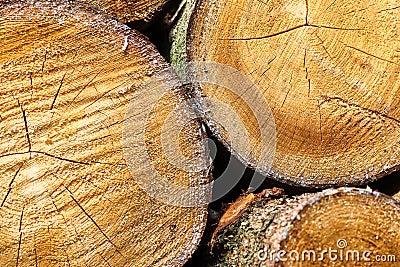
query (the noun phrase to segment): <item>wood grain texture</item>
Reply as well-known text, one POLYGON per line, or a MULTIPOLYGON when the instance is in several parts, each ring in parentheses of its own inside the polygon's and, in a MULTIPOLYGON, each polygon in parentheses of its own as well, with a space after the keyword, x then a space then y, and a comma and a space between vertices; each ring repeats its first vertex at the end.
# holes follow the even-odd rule
POLYGON ((300 196, 271 199, 262 199, 253 203, 248 210, 236 223, 228 227, 217 236, 213 259, 208 266, 356 266, 397 266, 399 257, 400 223, 400 207, 399 202, 382 194, 361 189, 348 188, 326 190, 315 194, 305 194, 300 196), (367 257, 370 261, 365 260, 361 257, 366 249, 372 252, 367 257), (281 257, 286 260, 275 261, 277 257, 278 251, 286 251, 281 257), (386 262, 380 261, 376 256, 386 256, 386 262), (357 261, 357 255, 351 251, 357 251, 359 256, 357 261), (389 255, 395 256, 387 261, 389 255))
POLYGON ((148 21, 152 19, 155 14, 162 9, 169 0, 85 0, 84 2, 89 3, 98 8, 105 11, 108 14, 124 23, 140 20, 148 21))
MULTIPOLYGON (((206 207, 188 208, 169 206, 149 197, 135 182, 135 173, 131 174, 126 165, 121 142, 124 117, 129 104, 135 93, 155 72, 167 69, 167 64, 152 45, 140 34, 92 9, 83 4, 58 1, 2 1, 0 5, 0 173, 0 266, 181 266, 193 252, 199 241, 206 219, 206 207)), ((182 133, 183 148, 188 154, 202 149, 202 133, 198 123, 191 123, 182 133)), ((171 181, 181 185, 198 182, 202 174, 177 173, 165 171, 171 181)), ((162 167, 167 165, 164 158, 156 158, 162 147, 149 145, 149 152, 155 159, 155 164, 162 167)), ((155 129, 149 137, 158 138, 158 127, 163 124, 156 120, 149 122, 149 129, 155 129)), ((176 93, 166 95, 170 106, 176 105, 183 96, 176 93)), ((156 119, 163 107, 158 106, 153 109, 153 115, 156 119)))
MULTIPOLYGON (((273 112, 277 131, 277 143, 275 159, 271 169, 262 162, 254 162, 249 154, 230 148, 244 163, 256 167, 261 173, 290 184, 308 187, 328 187, 332 185, 364 184, 399 168, 400 158, 400 112, 399 106, 400 72, 400 8, 397 2, 388 0, 372 3, 363 0, 349 1, 302 0, 282 1, 242 0, 222 1, 207 0, 199 1, 190 22, 187 45, 188 60, 211 61, 229 65, 249 76, 263 94, 273 112)), ((225 96, 225 103, 236 103, 222 87, 217 93, 225 96)), ((221 129, 212 129, 223 143, 228 143, 228 136, 220 134, 221 129)), ((211 126, 214 120, 212 113, 207 120, 211 126)), ((252 142, 253 151, 258 151, 257 142, 252 142)), ((201 93, 216 92, 206 89, 201 93)))

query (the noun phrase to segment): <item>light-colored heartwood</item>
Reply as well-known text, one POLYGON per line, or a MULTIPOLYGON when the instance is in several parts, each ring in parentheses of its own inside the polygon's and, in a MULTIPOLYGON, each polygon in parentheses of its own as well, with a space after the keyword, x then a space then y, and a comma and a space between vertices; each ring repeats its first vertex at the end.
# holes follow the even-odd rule
MULTIPOLYGON (((126 110, 136 91, 156 72, 167 68, 167 64, 152 45, 138 33, 83 4, 54 1, 13 1, 0 3, 0 190, 0 266, 181 266, 191 255, 198 243, 204 226, 207 212, 205 208, 187 208, 170 206, 150 197, 136 183, 136 172, 154 176, 153 170, 143 170, 141 165, 131 172, 127 168, 121 141, 126 110)), ((148 122, 146 145, 155 167, 163 170, 170 181, 179 185, 198 182, 200 174, 191 174, 171 168, 162 153, 159 141, 160 128, 163 124, 157 115, 176 106, 182 97, 176 92, 166 95, 165 106, 155 106, 152 111, 152 120, 148 122)), ((202 148, 201 131, 198 123, 191 123, 182 131, 179 140, 185 153, 191 155, 202 148)), ((174 139, 163 142, 178 142, 174 139)))
MULTIPOLYGON (((229 65, 243 72, 258 86, 273 112, 277 131, 277 142, 275 158, 272 168, 263 162, 251 158, 260 149, 257 142, 252 142, 252 153, 232 149, 245 163, 256 167, 262 173, 291 184, 312 187, 328 187, 332 185, 362 184, 398 169, 400 161, 400 108, 400 27, 400 8, 398 2, 390 0, 375 2, 360 0, 295 0, 291 1, 237 0, 207 0, 198 2, 189 25, 186 51, 188 60, 211 61, 229 65)), ((243 105, 233 99, 226 88, 209 91, 205 85, 202 93, 218 92, 218 96, 210 94, 209 98, 222 97, 240 113, 243 105)), ((257 129, 248 113, 248 120, 244 120, 251 138, 257 139, 257 129)), ((220 130, 212 129, 224 144, 229 143, 228 137, 220 130)), ((207 120, 213 125, 213 110, 207 120)))

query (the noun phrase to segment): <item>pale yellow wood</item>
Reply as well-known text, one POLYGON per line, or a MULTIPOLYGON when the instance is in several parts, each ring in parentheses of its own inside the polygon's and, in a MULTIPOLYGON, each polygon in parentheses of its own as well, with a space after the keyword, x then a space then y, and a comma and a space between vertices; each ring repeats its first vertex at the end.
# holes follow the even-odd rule
MULTIPOLYGON (((136 91, 157 71, 166 69, 168 65, 149 42, 138 33, 83 4, 54 1, 13 1, 0 3, 0 181, 0 266, 181 266, 191 255, 198 243, 205 223, 206 208, 187 208, 170 206, 148 196, 135 182, 137 177, 132 176, 126 165, 121 142, 125 112, 136 91)), ((202 149, 201 131, 198 123, 191 123, 181 134, 182 148, 189 154, 202 149)), ((164 169, 170 181, 182 185, 197 182, 202 176, 172 169, 164 169)), ((161 156, 162 148, 157 144, 149 144, 149 152, 158 168, 168 167, 168 162, 161 156)), ((183 95, 169 94, 168 106, 153 108, 153 117, 157 118, 164 108, 171 109, 183 95)), ((158 138, 160 121, 149 121, 149 143, 158 138)), ((147 172, 137 165, 137 171, 147 172)))
MULTIPOLYGON (((286 183, 312 187, 326 187, 331 185, 362 184, 398 169, 400 161, 400 112, 399 106, 400 73, 400 7, 397 1, 386 0, 382 1, 312 0, 271 1, 259 0, 207 0, 199 2, 190 24, 187 52, 189 60, 213 61, 229 65, 245 73, 260 89, 272 110, 277 130, 277 144, 275 158, 271 171, 261 162, 255 162, 241 150, 234 152, 247 163, 255 164, 264 173, 286 183)), ((226 103, 235 102, 222 87, 217 94, 225 95, 226 103)), ((257 151, 257 142, 253 142, 253 151, 257 151)), ((229 137, 222 135, 220 139, 225 142, 229 137)), ((257 138, 256 129, 250 136, 257 138)), ((241 105, 237 105, 238 113, 241 105)))

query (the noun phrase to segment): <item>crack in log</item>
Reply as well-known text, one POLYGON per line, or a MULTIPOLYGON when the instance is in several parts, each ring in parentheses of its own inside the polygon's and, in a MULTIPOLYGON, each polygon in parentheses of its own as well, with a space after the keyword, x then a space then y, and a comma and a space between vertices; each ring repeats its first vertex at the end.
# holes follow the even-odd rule
POLYGON ((47 52, 48 52, 46 49, 44 57, 44 61, 42 63, 41 70, 42 74, 44 70, 44 66, 46 62, 47 58, 47 52))
MULTIPOLYGON (((106 190, 98 186, 93 182, 88 179, 81 178, 82 181, 89 183, 94 187, 102 192, 105 192, 106 190)), ((105 196, 101 195, 101 197, 110 202, 113 204, 116 204, 112 200, 105 196)), ((60 177, 53 173, 50 173, 57 179, 61 179, 60 177)), ((53 200, 54 199, 51 199, 53 203, 56 208, 57 211, 59 212, 59 211, 53 200)), ((50 197, 52 197, 51 195, 57 190, 59 189, 59 187, 55 189, 55 191, 50 194, 50 197)))
POLYGON ((20 218, 19 227, 19 240, 17 253, 16 262, 16 267, 18 267, 19 261, 20 251, 22 240, 22 235, 21 228, 22 230, 22 225, 24 210, 25 206, 22 210, 20 218))
MULTIPOLYGON (((65 225, 71 225, 69 224, 68 224, 66 219, 62 212, 59 209, 54 200, 52 194, 50 194, 50 199, 52 203, 56 210, 62 218, 64 222, 65 225)), ((79 234, 78 233, 76 228, 72 223, 71 226, 73 228, 73 232, 74 231, 79 243, 84 247, 86 246, 82 241, 79 234)), ((103 258, 104 257, 100 254, 102 253, 97 252, 100 256, 101 257, 103 258)), ((85 260, 85 266, 89 267, 88 266, 85 260)))
POLYGON ((365 112, 372 113, 376 115, 393 121, 397 123, 398 124, 400 124, 400 119, 387 115, 378 111, 363 107, 353 103, 350 103, 346 100, 339 97, 333 97, 325 96, 321 96, 323 100, 320 105, 324 104, 325 103, 330 102, 335 100, 347 105, 350 107, 353 107, 361 110, 365 112))
POLYGON ((304 59, 303 66, 305 68, 306 74, 306 79, 308 82, 308 97, 310 97, 311 91, 311 79, 309 78, 309 74, 308 67, 306 65, 307 50, 305 49, 304 59))
POLYGON ((18 104, 21 109, 23 117, 25 128, 27 141, 28 143, 28 152, 31 152, 32 146, 31 147, 31 142, 29 134, 28 125, 26 116, 26 112, 23 108, 22 105, 21 105, 19 100, 17 100, 18 104))
POLYGON ((351 31, 361 31, 366 29, 356 28, 346 28, 336 27, 324 25, 320 25, 310 24, 307 22, 303 24, 284 30, 273 34, 262 36, 257 37, 239 38, 228 38, 224 39, 224 38, 218 40, 233 40, 240 41, 255 40, 259 40, 266 39, 278 36, 287 33, 291 32, 298 29, 306 27, 321 28, 336 30, 351 31))
POLYGON ((51 111, 54 107, 55 103, 60 91, 63 84, 64 79, 66 75, 66 73, 64 73, 60 82, 60 84, 57 91, 52 103, 50 109, 51 111))
POLYGON ((278 32, 273 34, 257 37, 241 38, 237 38, 219 39, 222 40, 236 40, 240 41, 251 40, 256 40, 265 39, 273 37, 287 33, 303 27, 307 26, 307 24, 303 24, 278 32))
POLYGON ((104 69, 105 68, 101 69, 88 83, 86 83, 83 87, 78 93, 72 100, 70 104, 69 103, 68 107, 72 105, 78 96, 93 82, 104 69))
POLYGON ((94 161, 88 162, 82 162, 70 159, 64 158, 50 154, 46 152, 31 150, 33 151, 25 152, 19 152, 0 155, 0 159, 1 158, 9 156, 21 155, 30 154, 41 154, 50 157, 60 160, 65 161, 72 163, 86 165, 97 164, 101 164, 113 166, 126 166, 126 164, 120 163, 111 163, 94 161))
POLYGON ((114 90, 125 84, 125 82, 122 82, 122 83, 109 90, 105 92, 97 98, 94 100, 88 105, 83 108, 85 109, 91 106, 101 99, 108 94, 114 90))
POLYGON ((320 42, 322 46, 322 47, 328 56, 329 58, 332 62, 334 61, 332 56, 331 55, 328 51, 324 43, 324 42, 320 36, 316 33, 315 34, 315 35, 320 42))
POLYGON ((30 95, 31 101, 33 96, 34 91, 33 88, 34 90, 33 85, 33 72, 29 72, 30 87, 31 93, 31 97, 30 95))
POLYGON ((306 18, 305 16, 306 25, 308 25, 309 10, 309 5, 308 0, 305 0, 306 6, 306 18))
POLYGON ((321 28, 337 30, 350 31, 363 31, 367 29, 359 28, 347 28, 337 27, 325 25, 306 24, 305 26, 307 26, 317 28, 321 28))
MULTIPOLYGON (((283 102, 281 106, 282 109, 284 105, 291 90, 291 87, 289 87, 287 91, 286 95, 283 102)), ((288 83, 290 86, 293 77, 293 73, 291 73, 291 77, 289 83, 288 83)))
POLYGON ((281 106, 282 109, 286 101, 290 91, 290 89, 288 89, 283 102, 281 106))
POLYGON ((337 1, 338 0, 334 0, 325 10, 327 10, 333 6, 337 1))
POLYGON ((400 6, 397 6, 397 7, 385 9, 378 12, 378 14, 384 12, 398 9, 400 8, 400 6))
POLYGON ((90 165, 90 164, 86 162, 82 162, 70 159, 63 158, 58 156, 53 155, 46 152, 38 151, 31 151, 34 153, 40 154, 54 158, 59 160, 66 161, 72 163, 86 165, 90 165))
POLYGON ((24 164, 25 163, 22 163, 14 175, 9 184, 9 188, 0 206, 0 208, 2 208, 8 197, 12 189, 12 186, 15 180, 18 175, 24 164))
POLYGON ((127 164, 116 163, 118 164, 113 163, 99 162, 95 161, 89 162, 83 162, 70 159, 64 158, 54 155, 50 154, 46 152, 38 151, 30 151, 33 153, 41 154, 47 156, 60 160, 69 162, 77 164, 87 165, 91 165, 91 163, 108 165, 115 166, 124 166, 127 164))
POLYGON ((115 247, 116 251, 124 258, 126 257, 120 252, 118 248, 112 241, 105 233, 96 222, 87 212, 83 207, 75 198, 70 190, 65 185, 65 189, 69 192, 70 196, 77 205, 82 211, 92 222, 106 239, 111 245, 115 247))
POLYGON ((349 48, 350 48, 365 54, 367 55, 383 61, 399 66, 400 66, 400 64, 396 62, 392 61, 386 59, 372 54, 355 47, 347 45, 345 46, 349 48))
POLYGON ((295 124, 292 136, 290 140, 289 147, 290 148, 294 139, 297 129, 297 125, 298 121, 297 119, 295 122, 295 124))

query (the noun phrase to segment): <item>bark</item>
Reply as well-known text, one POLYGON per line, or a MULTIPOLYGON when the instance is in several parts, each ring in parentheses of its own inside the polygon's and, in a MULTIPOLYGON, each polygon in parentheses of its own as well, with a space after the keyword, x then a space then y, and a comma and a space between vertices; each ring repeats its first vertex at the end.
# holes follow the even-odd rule
POLYGON ((178 67, 187 62, 186 48, 187 46, 187 36, 190 18, 196 4, 196 0, 186 0, 181 4, 183 4, 181 12, 179 19, 176 24, 171 31, 170 35, 171 37, 171 43, 170 60, 173 67, 178 67))
MULTIPOLYGON (((0 5, 0 105, 0 266, 181 266, 190 256, 199 242, 205 223, 207 211, 205 207, 180 207, 165 204, 148 195, 137 183, 137 178, 153 180, 159 169, 164 178, 178 185, 196 185, 207 177, 201 172, 183 171, 172 165, 164 155, 161 139, 161 130, 168 111, 178 106, 184 98, 181 89, 173 87, 177 79, 168 69, 168 65, 153 46, 140 34, 81 3, 56 1, 3 1, 0 5), (133 167, 129 168, 122 141, 123 133, 137 133, 144 129, 134 129, 135 123, 128 124, 134 128, 123 129, 126 121, 140 122, 143 113, 150 108, 152 112, 147 122, 146 139, 131 146, 146 146, 147 155, 130 154, 133 167), (151 98, 141 87, 158 71, 164 71, 171 87, 162 92, 163 100, 143 106, 135 105, 144 99, 151 98), (147 169, 143 163, 148 156, 155 169, 147 169), (125 117, 129 105, 136 111, 125 117)), ((174 139, 164 137, 163 142, 168 146, 178 141, 183 154, 202 159, 203 133, 198 123, 192 120, 174 139)))
POLYGON ((400 207, 399 202, 385 195, 367 190, 351 188, 329 189, 320 193, 309 194, 293 197, 273 198, 265 198, 252 203, 250 207, 238 221, 218 233, 214 242, 213 259, 208 266, 396 266, 399 259, 400 243, 400 207), (382 262, 375 262, 378 255, 393 256, 392 261, 382 262), (337 250, 331 254, 333 261, 327 252, 322 258, 322 250, 337 250), (366 258, 372 261, 365 261, 362 256, 366 250, 372 251, 370 255, 365 254, 366 258), (287 253, 281 255, 281 260, 277 260, 277 253, 281 250, 287 253), (355 255, 354 259, 351 251, 358 251, 360 260, 355 255), (308 255, 309 251, 316 252, 314 260, 314 254, 308 255))
MULTIPOLYGON (((400 10, 393 1, 382 1, 370 7, 367 1, 289 1, 229 0, 215 1, 198 1, 188 25, 187 36, 183 30, 175 36, 177 50, 173 48, 171 58, 176 61, 186 58, 190 61, 209 61, 222 63, 238 69, 250 78, 266 100, 273 113, 276 129, 276 150, 274 162, 264 161, 262 157, 257 157, 261 142, 258 129, 251 118, 253 114, 242 112, 243 105, 237 101, 226 88, 211 90, 206 86, 195 88, 197 95, 204 95, 212 99, 221 99, 233 107, 239 116, 250 119, 243 120, 251 142, 251 152, 243 150, 243 144, 230 144, 229 135, 217 124, 222 118, 215 109, 205 114, 205 119, 215 136, 247 165, 251 166, 261 173, 288 184, 313 188, 366 184, 398 169, 400 161, 399 143, 400 111, 397 107, 400 99, 398 94, 400 57, 398 21, 400 10), (180 40, 186 36, 186 43, 180 40)), ((257 112, 265 107, 246 103, 257 112)))

